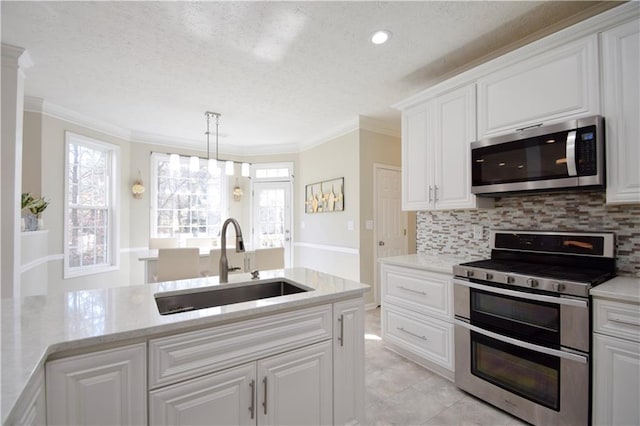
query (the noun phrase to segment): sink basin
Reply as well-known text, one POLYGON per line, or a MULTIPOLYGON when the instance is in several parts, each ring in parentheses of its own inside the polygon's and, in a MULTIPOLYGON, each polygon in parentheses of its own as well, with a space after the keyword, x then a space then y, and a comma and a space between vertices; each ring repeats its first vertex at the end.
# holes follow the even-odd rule
POLYGON ((200 289, 177 294, 167 294, 159 293, 155 295, 156 302, 161 315, 166 315, 189 311, 249 301, 257 300, 305 292, 312 290, 281 279, 264 281, 229 287, 225 285, 208 290, 200 289))

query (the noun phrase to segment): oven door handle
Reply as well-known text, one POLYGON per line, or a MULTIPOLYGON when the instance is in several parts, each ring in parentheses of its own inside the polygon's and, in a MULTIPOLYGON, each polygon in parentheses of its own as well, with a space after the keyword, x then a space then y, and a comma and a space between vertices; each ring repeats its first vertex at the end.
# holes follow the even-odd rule
POLYGON ((489 331, 457 319, 455 319, 455 325, 462 327, 483 335, 505 343, 511 344, 515 346, 550 355, 585 364, 588 364, 588 357, 574 353, 550 348, 526 342, 506 336, 489 331))
POLYGON ((576 299, 559 297, 549 296, 506 289, 498 287, 488 286, 458 279, 454 279, 452 283, 492 293, 504 295, 524 299, 545 302, 554 304, 565 305, 583 308, 588 308, 588 301, 576 299))

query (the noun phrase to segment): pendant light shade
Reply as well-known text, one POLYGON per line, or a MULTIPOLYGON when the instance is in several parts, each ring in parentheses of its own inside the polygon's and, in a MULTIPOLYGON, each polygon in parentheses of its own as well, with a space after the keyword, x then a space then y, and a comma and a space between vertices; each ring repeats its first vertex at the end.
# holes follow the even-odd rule
POLYGON ((241 168, 241 176, 245 177, 249 177, 250 175, 250 164, 248 163, 242 163, 241 168))
POLYGON ((225 171, 226 175, 230 176, 234 175, 234 162, 229 160, 225 162, 225 171))

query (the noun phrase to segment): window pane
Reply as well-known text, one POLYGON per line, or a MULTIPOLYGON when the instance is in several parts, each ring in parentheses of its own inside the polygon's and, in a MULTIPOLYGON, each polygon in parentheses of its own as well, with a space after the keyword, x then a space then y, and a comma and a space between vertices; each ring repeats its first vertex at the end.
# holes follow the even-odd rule
POLYGON ((66 250, 69 270, 78 270, 84 267, 109 266, 111 257, 110 252, 110 201, 113 194, 109 191, 114 185, 110 182, 111 176, 110 170, 114 149, 109 145, 94 141, 89 143, 76 136, 68 134, 67 155, 67 203, 67 214, 68 218, 66 224, 67 246, 66 250))
POLYGON ((170 168, 168 155, 153 154, 152 159, 152 166, 156 173, 156 182, 151 183, 156 190, 155 208, 152 213, 156 217, 150 234, 159 237, 213 237, 217 236, 221 227, 224 185, 226 185, 226 179, 222 174, 222 168, 215 169, 213 174, 209 173, 206 159, 200 159, 198 171, 192 172, 189 167, 190 157, 180 156, 179 167, 175 169, 170 168))

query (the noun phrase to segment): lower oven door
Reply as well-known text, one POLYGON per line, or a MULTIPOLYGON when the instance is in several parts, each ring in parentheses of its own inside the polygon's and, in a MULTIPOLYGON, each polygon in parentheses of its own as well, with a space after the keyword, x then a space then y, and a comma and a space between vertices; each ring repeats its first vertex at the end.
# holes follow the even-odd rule
POLYGON ((455 324, 455 384, 460 388, 528 422, 538 425, 587 425, 589 420, 589 358, 583 354, 544 347, 497 334, 456 319, 455 324))

